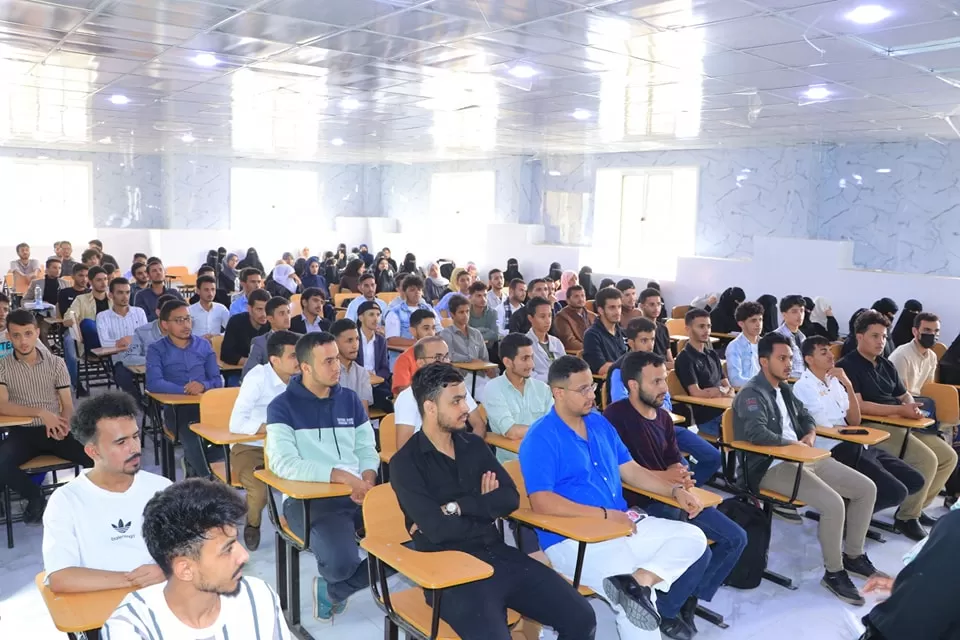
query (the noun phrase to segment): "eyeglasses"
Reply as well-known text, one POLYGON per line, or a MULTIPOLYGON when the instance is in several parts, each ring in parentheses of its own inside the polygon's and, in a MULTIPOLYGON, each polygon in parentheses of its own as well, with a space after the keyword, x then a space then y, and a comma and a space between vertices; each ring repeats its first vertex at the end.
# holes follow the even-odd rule
POLYGON ((168 321, 178 325, 188 324, 192 323, 192 317, 188 315, 187 316, 177 317, 171 317, 168 321))
POLYGON ((572 389, 568 387, 559 387, 559 388, 581 394, 586 397, 590 397, 594 395, 598 387, 598 383, 593 383, 593 384, 576 389, 572 389))
POLYGON ((435 363, 442 362, 449 362, 451 361, 449 353, 444 354, 437 354, 430 358, 422 358, 425 360, 431 361, 435 363))

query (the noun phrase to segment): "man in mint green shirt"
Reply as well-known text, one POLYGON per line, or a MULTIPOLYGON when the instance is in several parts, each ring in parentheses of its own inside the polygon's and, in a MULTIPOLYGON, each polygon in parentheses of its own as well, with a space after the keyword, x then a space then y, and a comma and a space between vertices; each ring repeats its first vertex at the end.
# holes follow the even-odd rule
MULTIPOLYGON (((500 341, 500 355, 505 367, 504 374, 488 382, 483 391, 483 404, 487 412, 490 429, 495 433, 517 441, 522 440, 530 425, 550 411, 554 404, 552 394, 548 385, 531 377, 534 370, 534 343, 527 335, 511 332, 500 341)), ((517 455, 499 448, 496 454, 501 463, 517 459, 517 455)))

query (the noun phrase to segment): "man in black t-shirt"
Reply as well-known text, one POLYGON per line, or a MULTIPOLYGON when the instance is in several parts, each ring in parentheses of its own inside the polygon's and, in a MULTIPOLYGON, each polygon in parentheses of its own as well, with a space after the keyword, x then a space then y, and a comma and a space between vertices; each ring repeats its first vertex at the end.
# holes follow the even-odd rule
MULTIPOLYGON (((733 398, 734 391, 723 373, 720 358, 710 345, 711 320, 708 312, 698 308, 691 308, 685 316, 685 324, 689 338, 685 347, 676 358, 675 369, 678 380, 689 395, 704 398, 733 398)), ((722 409, 693 405, 693 416, 699 431, 715 436, 719 435, 722 409)))
POLYGON ((640 293, 638 307, 642 313, 643 317, 655 323, 656 327, 655 339, 653 351, 664 358, 668 370, 673 369, 675 365, 674 359, 670 349, 670 338, 669 331, 664 323, 659 321, 663 305, 660 291, 654 288, 647 288, 640 293))

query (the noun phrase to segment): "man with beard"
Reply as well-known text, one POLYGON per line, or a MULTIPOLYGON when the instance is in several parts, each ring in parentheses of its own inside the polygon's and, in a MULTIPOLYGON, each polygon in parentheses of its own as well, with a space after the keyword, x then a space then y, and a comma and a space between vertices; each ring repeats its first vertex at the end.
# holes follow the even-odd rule
POLYGON ((290 633, 279 606, 279 599, 270 586, 256 578, 242 576, 249 554, 237 540, 238 526, 246 512, 243 500, 235 490, 222 483, 199 479, 192 479, 172 485, 149 500, 143 515, 143 536, 150 554, 162 571, 166 580, 126 596, 103 627, 102 637, 111 640, 139 640, 143 638, 175 638, 185 640, 205 638, 269 638, 275 640, 290 640, 290 633))
POLYGON ((137 420, 137 407, 131 396, 123 392, 109 391, 81 402, 71 420, 71 433, 94 463, 93 468, 84 472, 56 491, 51 497, 43 519, 43 559, 49 587, 59 593, 96 591, 120 588, 141 588, 164 581, 163 571, 151 559, 141 533, 143 508, 155 494, 171 484, 167 478, 141 470, 141 445, 137 420))
POLYGON ((426 365, 413 376, 412 388, 423 423, 422 428, 391 460, 391 480, 416 549, 427 552, 457 550, 487 562, 494 569, 491 577, 444 590, 441 617, 465 640, 508 640, 512 637, 505 621, 508 608, 556 630, 559 640, 592 640, 596 631, 596 618, 591 606, 561 575, 515 548, 506 545, 494 523, 518 509, 519 491, 504 468, 498 463, 481 437, 465 432, 468 417, 467 390, 461 374, 449 363, 438 363, 426 365))

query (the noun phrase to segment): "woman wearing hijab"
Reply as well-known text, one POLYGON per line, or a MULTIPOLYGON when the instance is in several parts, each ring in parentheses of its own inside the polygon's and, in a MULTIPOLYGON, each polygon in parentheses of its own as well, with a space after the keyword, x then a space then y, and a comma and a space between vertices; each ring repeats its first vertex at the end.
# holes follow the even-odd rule
POLYGON ((340 281, 341 293, 349 291, 359 293, 358 284, 359 278, 365 271, 365 265, 361 259, 357 258, 348 263, 340 277, 340 281))
POLYGON ((940 360, 939 377, 939 382, 946 384, 956 385, 960 385, 960 335, 958 335, 940 360))
POLYGON ((401 273, 416 275, 421 278, 426 278, 423 270, 418 267, 415 254, 411 253, 407 253, 404 258, 401 268, 401 273))
MULTIPOLYGON (((885 297, 873 302, 872 309, 884 315, 892 325, 899 309, 897 303, 890 298, 885 297)), ((895 347, 890 335, 890 329, 888 329, 888 337, 885 346, 883 356, 889 358, 895 347)))
POLYGON ((374 274, 378 294, 379 293, 396 292, 397 289, 394 269, 386 257, 381 256, 378 261, 374 274))
POLYGON ((843 357, 857 349, 857 344, 855 328, 856 321, 861 314, 869 309, 861 308, 854 312, 849 321, 849 332, 845 339, 841 349, 841 357, 843 357))
POLYGON ((436 305, 439 301, 446 293, 447 286, 449 285, 449 280, 441 276, 439 263, 435 261, 429 264, 427 270, 427 277, 425 278, 424 295, 424 300, 431 305, 436 305))
POLYGON ((913 335, 912 331, 915 318, 919 313, 923 311, 922 303, 914 299, 911 299, 906 301, 903 309, 893 328, 890 337, 896 348, 913 340, 913 335))
POLYGON ((227 252, 225 248, 221 246, 217 250, 217 265, 216 270, 218 274, 223 265, 225 261, 227 256, 227 252))
POLYGON ((563 274, 563 271, 560 262, 552 262, 550 265, 547 276, 546 277, 555 282, 559 283, 563 274))
POLYGON ((218 255, 216 250, 209 250, 204 265, 213 268, 215 271, 218 270, 218 255))
POLYGON ((556 299, 565 306, 566 304, 566 293, 569 288, 578 284, 578 278, 577 273, 571 270, 567 270, 562 273, 560 279, 560 287, 556 294, 556 299))
POLYGON ((230 293, 237 291, 236 285, 239 275, 238 267, 239 259, 238 255, 234 253, 227 254, 220 271, 218 275, 218 288, 222 289, 230 293))
POLYGON ((801 328, 802 333, 807 337, 816 336, 821 336, 826 338, 831 341, 836 341, 839 336, 839 325, 833 314, 831 304, 822 296, 813 299, 812 309, 807 316, 807 320, 801 328))
POLYGON ((600 281, 599 289, 604 289, 608 287, 615 286, 616 282, 610 278, 605 278, 600 281))
POLYGON ((596 286, 592 283, 592 276, 593 272, 591 267, 585 266, 580 269, 578 276, 578 282, 584 289, 587 300, 592 300, 596 297, 597 290, 596 286))
POLYGON ((347 255, 346 246, 344 243, 340 243, 337 248, 336 253, 334 257, 336 260, 336 265, 339 270, 345 269, 347 264, 347 255))
POLYGON ((730 333, 739 331, 740 329, 734 316, 737 306, 745 300, 745 294, 742 288, 738 287, 733 287, 725 289, 720 297, 717 305, 710 313, 711 323, 713 332, 722 333, 730 333))
POLYGON ((523 275, 519 271, 518 266, 518 262, 516 258, 510 258, 507 262, 507 267, 504 273, 504 279, 505 283, 508 283, 514 279, 523 279, 523 275))
POLYGON ((238 266, 240 270, 247 268, 255 268, 260 271, 261 275, 265 276, 267 272, 259 258, 257 250, 251 246, 247 251, 245 258, 241 260, 238 266))
POLYGON ((763 294, 756 301, 763 307, 764 311, 762 330, 762 336, 775 330, 779 326, 778 315, 778 301, 776 297, 770 294, 763 294))
POLYGON ((324 279, 327 281, 328 285, 333 284, 340 285, 340 270, 338 269, 336 260, 333 256, 331 251, 330 255, 324 258, 322 269, 324 279))
POLYGON ((326 299, 330 299, 329 289, 328 284, 324 276, 320 274, 320 261, 318 257, 312 256, 306 262, 301 279, 302 289, 313 288, 318 288, 323 292, 326 299))

